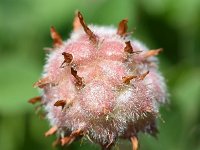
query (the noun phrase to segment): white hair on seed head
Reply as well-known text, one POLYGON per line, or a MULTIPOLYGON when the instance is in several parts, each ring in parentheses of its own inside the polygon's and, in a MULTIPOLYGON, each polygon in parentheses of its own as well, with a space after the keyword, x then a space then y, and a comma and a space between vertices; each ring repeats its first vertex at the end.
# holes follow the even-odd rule
POLYGON ((142 43, 136 39, 132 40, 126 33, 126 20, 119 23, 118 30, 112 26, 101 26, 91 25, 87 26, 84 22, 82 15, 78 13, 80 23, 76 26, 76 30, 71 33, 71 37, 66 41, 63 42, 58 34, 54 29, 51 34, 55 45, 55 50, 48 54, 44 69, 43 80, 36 82, 36 85, 42 88, 42 102, 47 113, 47 117, 50 122, 51 126, 56 127, 58 136, 61 140, 61 145, 69 144, 75 139, 79 137, 86 136, 91 140, 99 144, 106 149, 110 149, 118 138, 131 139, 132 142, 137 139, 138 132, 146 132, 152 135, 157 134, 157 129, 155 123, 156 119, 159 114, 159 106, 166 102, 167 93, 164 79, 158 70, 158 61, 154 56, 158 54, 159 50, 148 51, 148 48, 142 43), (72 141, 66 141, 66 137, 72 141), (130 41, 129 45, 127 41, 130 41), (79 24, 81 25, 79 29, 79 24))

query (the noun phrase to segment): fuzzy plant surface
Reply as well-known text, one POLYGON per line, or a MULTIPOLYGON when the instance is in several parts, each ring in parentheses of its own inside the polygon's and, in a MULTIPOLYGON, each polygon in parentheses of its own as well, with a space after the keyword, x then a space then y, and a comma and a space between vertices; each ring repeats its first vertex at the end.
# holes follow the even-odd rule
POLYGON ((74 28, 69 39, 64 42, 53 26, 51 29, 51 36, 55 46, 49 50, 43 72, 42 78, 34 84, 34 87, 39 87, 42 92, 41 96, 36 97, 29 100, 30 103, 40 102, 46 113, 46 117, 50 122, 51 128, 45 133, 45 137, 56 133, 57 139, 53 144, 67 145, 80 138, 87 138, 91 141, 99 144, 105 150, 111 149, 115 144, 118 138, 131 140, 133 150, 138 150, 138 133, 141 132, 156 136, 157 132, 156 121, 159 115, 159 106, 166 103, 167 94, 166 87, 163 77, 159 72, 157 63, 158 61, 155 57, 162 49, 149 50, 138 40, 131 39, 130 34, 127 30, 127 19, 122 20, 119 24, 117 29, 111 26, 105 26, 87 25, 81 13, 77 11, 73 24, 74 28))

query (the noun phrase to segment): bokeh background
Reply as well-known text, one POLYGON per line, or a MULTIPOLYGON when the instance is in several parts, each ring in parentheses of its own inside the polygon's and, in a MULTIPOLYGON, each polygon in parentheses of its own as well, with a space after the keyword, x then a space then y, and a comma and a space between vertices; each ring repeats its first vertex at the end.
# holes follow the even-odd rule
MULTIPOLYGON (((117 26, 119 21, 124 18, 129 18, 129 30, 136 29, 133 35, 133 37, 143 41, 151 49, 163 47, 164 51, 159 55, 160 63, 160 69, 166 78, 170 95, 170 105, 166 107, 161 108, 162 119, 158 119, 160 133, 157 140, 147 135, 140 135, 140 146, 141 150, 200 150, 200 48, 200 0, 60 0, 56 1, 44 0, 0 0, 0 150, 29 150, 62 149, 64 148, 52 148, 51 144, 56 137, 45 138, 44 133, 49 127, 48 122, 39 118, 36 114, 33 106, 27 103, 28 99, 38 95, 38 90, 32 87, 33 83, 39 79, 45 59, 45 52, 43 48, 52 46, 52 41, 50 37, 49 30, 50 26, 54 25, 61 34, 64 39, 68 38, 69 34, 72 29, 72 23, 75 10, 80 10, 84 15, 87 22, 102 25, 109 25, 113 24, 117 26)), ((87 150, 100 149, 95 145, 91 145, 90 142, 85 141, 74 143, 65 149, 72 150, 87 150)), ((127 141, 118 141, 122 150, 130 150, 132 145, 127 141)))

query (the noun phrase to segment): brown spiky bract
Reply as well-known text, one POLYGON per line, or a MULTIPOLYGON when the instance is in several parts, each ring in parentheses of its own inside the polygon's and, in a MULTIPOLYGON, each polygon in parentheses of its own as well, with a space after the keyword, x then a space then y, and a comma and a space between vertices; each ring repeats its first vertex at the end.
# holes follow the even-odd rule
POLYGON ((149 51, 142 43, 127 36, 127 19, 122 20, 119 24, 117 29, 112 27, 87 25, 81 13, 77 12, 73 25, 74 29, 70 37, 67 41, 63 41, 54 27, 51 27, 51 36, 53 40, 53 50, 51 50, 47 60, 42 78, 34 84, 34 87, 39 87, 42 91, 42 96, 28 100, 31 103, 41 102, 46 111, 49 120, 52 127, 45 133, 45 137, 56 133, 58 139, 52 145, 58 144, 65 145, 72 143, 74 140, 86 137, 90 140, 101 145, 102 149, 110 150, 118 138, 128 139, 131 141, 133 150, 138 150, 138 132, 144 132, 155 136, 158 131, 156 127, 156 119, 159 115, 159 105, 166 103, 166 89, 164 79, 158 71, 157 60, 155 57, 162 49, 152 50, 149 51))

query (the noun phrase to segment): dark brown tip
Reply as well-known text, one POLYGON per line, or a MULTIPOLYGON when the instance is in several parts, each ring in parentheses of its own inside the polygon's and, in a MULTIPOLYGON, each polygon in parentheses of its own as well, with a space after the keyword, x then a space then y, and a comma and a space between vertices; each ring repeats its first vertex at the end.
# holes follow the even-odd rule
POLYGON ((53 105, 58 107, 61 106, 62 108, 63 109, 66 104, 66 100, 59 100, 53 105))
POLYGON ((64 60, 60 67, 63 68, 65 66, 63 66, 66 62, 67 65, 71 63, 73 60, 73 55, 69 53, 63 52, 62 55, 64 56, 64 60))
POLYGON ((37 97, 32 98, 28 100, 29 103, 34 104, 38 102, 41 102, 42 98, 41 96, 37 96, 37 97))
POLYGON ((123 83, 126 84, 130 84, 130 81, 133 79, 137 78, 137 76, 125 76, 127 77, 122 77, 123 83))
POLYGON ((139 143, 137 137, 134 136, 130 138, 132 145, 132 150, 138 150, 139 146, 139 143))
POLYGON ((124 19, 121 21, 120 22, 118 26, 117 34, 121 36, 122 36, 126 35, 128 27, 127 25, 128 21, 128 19, 124 19))
POLYGON ((52 26, 50 29, 52 40, 53 38, 53 46, 56 47, 60 47, 58 46, 62 45, 63 41, 62 43, 62 38, 61 37, 56 31, 54 27, 52 26))
POLYGON ((46 132, 45 131, 45 135, 46 137, 52 135, 56 133, 57 129, 57 127, 55 126, 51 128, 46 132))
POLYGON ((89 37, 89 38, 95 45, 97 42, 97 38, 95 34, 90 30, 86 24, 82 15, 79 10, 77 14, 77 15, 79 19, 80 23, 82 26, 85 32, 89 37))
POLYGON ((125 42, 126 46, 125 45, 124 51, 129 53, 133 53, 133 49, 131 45, 131 43, 132 42, 129 41, 125 42))

